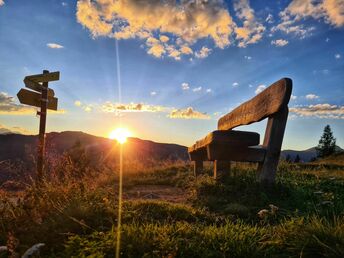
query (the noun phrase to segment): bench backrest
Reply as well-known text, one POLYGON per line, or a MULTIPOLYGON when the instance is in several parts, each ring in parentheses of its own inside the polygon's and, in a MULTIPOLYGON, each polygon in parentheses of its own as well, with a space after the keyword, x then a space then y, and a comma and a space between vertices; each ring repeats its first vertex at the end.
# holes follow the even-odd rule
POLYGON ((220 118, 218 122, 218 130, 230 130, 238 126, 243 125, 247 125, 256 122, 260 121, 268 117, 271 117, 287 106, 288 102, 289 102, 292 90, 292 80, 288 78, 284 78, 274 83, 262 92, 250 100, 242 104, 229 113, 220 118))

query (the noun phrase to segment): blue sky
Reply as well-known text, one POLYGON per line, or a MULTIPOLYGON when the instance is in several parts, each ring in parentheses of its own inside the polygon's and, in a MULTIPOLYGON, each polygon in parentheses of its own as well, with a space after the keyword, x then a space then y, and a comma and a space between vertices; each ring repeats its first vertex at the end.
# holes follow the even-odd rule
MULTIPOLYGON (((316 145, 326 124, 330 124, 339 145, 344 147, 344 43, 344 1, 259 1, 212 1, 208 2, 176 1, 111 1, 7 0, 0 1, 0 130, 37 134, 39 120, 34 109, 19 104, 16 95, 20 88, 24 86, 22 80, 27 75, 38 74, 44 69, 61 72, 60 81, 50 84, 59 100, 59 112, 49 112, 47 131, 78 130, 105 137, 121 123, 132 131, 134 136, 161 142, 171 142, 189 145, 211 131, 216 129, 217 119, 282 77, 290 77, 293 81, 293 96, 289 104, 290 112, 283 145, 284 149, 305 149, 316 145), (116 55, 116 40, 119 56, 116 55)), ((262 139, 266 121, 237 129, 260 131, 262 139)))

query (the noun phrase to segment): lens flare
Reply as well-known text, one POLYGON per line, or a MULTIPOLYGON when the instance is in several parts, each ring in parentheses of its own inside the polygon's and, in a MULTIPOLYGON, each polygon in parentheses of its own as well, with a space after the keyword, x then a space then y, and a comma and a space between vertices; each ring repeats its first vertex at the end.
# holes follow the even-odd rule
POLYGON ((118 128, 110 132, 109 137, 111 139, 115 140, 121 144, 124 144, 127 140, 127 138, 131 136, 131 134, 129 130, 125 128, 118 128))

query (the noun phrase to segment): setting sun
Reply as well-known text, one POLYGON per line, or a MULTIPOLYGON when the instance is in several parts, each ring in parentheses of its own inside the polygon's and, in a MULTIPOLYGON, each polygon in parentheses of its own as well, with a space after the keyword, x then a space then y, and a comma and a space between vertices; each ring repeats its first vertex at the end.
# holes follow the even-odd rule
POLYGON ((131 134, 129 130, 125 128, 118 128, 110 132, 109 137, 109 138, 117 141, 121 144, 125 143, 127 140, 127 138, 131 136, 131 134))

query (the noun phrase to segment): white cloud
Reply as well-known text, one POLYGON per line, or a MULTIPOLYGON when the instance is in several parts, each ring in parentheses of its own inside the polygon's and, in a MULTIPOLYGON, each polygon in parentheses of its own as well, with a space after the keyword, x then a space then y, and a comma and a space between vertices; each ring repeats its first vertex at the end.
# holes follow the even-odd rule
POLYGON ((341 55, 339 54, 335 54, 335 59, 340 59, 341 57, 341 55))
POLYGON ((202 113, 193 109, 192 107, 189 107, 185 109, 178 109, 172 110, 168 116, 168 117, 172 118, 187 119, 210 119, 210 116, 205 113, 202 113))
POLYGON ((106 113, 119 112, 117 111, 126 112, 162 112, 166 111, 166 107, 156 105, 152 105, 141 103, 131 103, 127 104, 121 103, 113 103, 108 101, 101 105, 101 111, 105 112, 106 113))
POLYGON ((195 87, 197 88, 193 88, 192 91, 194 92, 198 92, 202 90, 202 87, 195 87))
POLYGON ((76 107, 80 107, 83 110, 87 112, 91 112, 93 109, 93 105, 91 104, 83 104, 80 100, 76 100, 74 103, 74 104, 76 107))
POLYGON ((223 48, 230 44, 229 39, 235 25, 229 13, 222 0, 206 1, 164 1, 156 0, 148 1, 126 0, 111 1, 107 0, 97 0, 93 1, 85 0, 79 0, 77 4, 77 21, 83 25, 91 31, 93 37, 102 36, 114 37, 118 39, 126 39, 133 38, 146 39, 150 37, 156 37, 160 46, 151 46, 147 49, 148 53, 158 57, 168 56, 176 59, 177 53, 180 53, 189 55, 193 53, 190 47, 195 44, 198 40, 207 38, 211 39, 216 47, 223 48), (174 47, 175 51, 170 52, 165 49, 168 47, 174 47), (169 37, 164 34, 168 33, 169 37))
POLYGON ((239 85, 239 83, 237 82, 235 82, 231 85, 234 87, 238 87, 239 85))
POLYGON ((260 85, 259 85, 255 91, 255 93, 256 95, 260 93, 265 89, 266 89, 266 85, 262 85, 264 84, 260 85))
POLYGON ((78 0, 76 13, 77 21, 90 30, 93 37, 106 36, 112 38, 123 39, 136 38, 146 41, 146 52, 158 58, 167 56, 180 61, 183 55, 192 55, 198 58, 206 58, 210 53, 210 48, 203 46, 200 51, 194 51, 192 48, 197 42, 203 39, 210 39, 213 43, 215 47, 222 49, 231 45, 236 44, 240 47, 245 47, 249 44, 253 44, 261 40, 265 27, 256 18, 253 10, 250 6, 248 0, 235 0, 234 5, 235 13, 238 18, 240 25, 236 24, 233 20, 230 14, 225 1, 221 0, 206 1, 204 0, 184 0, 180 1, 170 0, 165 1, 155 0, 119 0, 115 1, 105 0, 78 0), (152 37, 159 41, 152 45, 148 45, 146 40, 152 37))
POLYGON ((250 56, 246 56, 245 54, 244 58, 248 60, 251 60, 253 58, 250 56))
POLYGON ((64 48, 64 46, 54 43, 48 43, 47 46, 49 48, 56 49, 60 49, 64 48))
POLYGON ((330 24, 336 27, 340 27, 344 26, 344 1, 338 0, 320 0, 316 1, 312 0, 293 0, 280 14, 282 22, 276 26, 272 28, 272 31, 280 30, 286 33, 292 33, 303 38, 309 35, 311 31, 315 29, 314 27, 306 27, 302 22, 308 18, 312 18, 317 20, 321 19, 330 24))
POLYGON ((75 106, 80 107, 82 104, 82 102, 78 100, 77 99, 74 103, 75 106))
POLYGON ((212 89, 208 88, 207 90, 206 88, 206 93, 212 93, 213 92, 212 89))
POLYGON ((182 90, 189 90, 190 88, 189 84, 184 82, 183 84, 182 82, 181 88, 182 86, 182 90))
POLYGON ((155 91, 153 91, 151 92, 150 93, 151 96, 156 96, 157 94, 157 92, 155 91))
POLYGON ((250 44, 258 42, 262 37, 265 30, 265 27, 255 18, 254 11, 249 5, 249 0, 234 0, 234 9, 238 18, 242 21, 243 25, 242 27, 237 26, 235 27, 236 39, 239 41, 238 46, 241 47, 245 47, 250 44))
POLYGON ((301 117, 313 117, 327 119, 344 119, 344 106, 331 105, 327 103, 322 104, 313 105, 305 106, 298 106, 290 108, 289 111, 301 117))
POLYGON ((203 46, 200 51, 196 52, 195 55, 196 58, 204 58, 208 57, 212 50, 208 48, 203 46))
POLYGON ((270 24, 274 22, 274 19, 272 14, 270 13, 269 13, 265 20, 266 22, 270 24))
POLYGON ((133 113, 139 112, 160 113, 168 113, 168 118, 192 119, 208 119, 211 117, 205 113, 200 112, 195 110, 191 107, 184 109, 178 109, 170 107, 163 106, 157 105, 153 105, 142 103, 115 103, 108 101, 102 104, 88 105, 83 105, 79 106, 86 112, 90 112, 94 109, 99 112, 108 113, 113 113, 120 116, 122 112, 133 113))
POLYGON ((292 100, 296 100, 297 98, 297 96, 293 95, 291 95, 290 99, 292 100))
POLYGON ((5 4, 4 0, 0 0, 0 6, 4 5, 5 4))
POLYGON ((288 44, 288 41, 283 39, 279 39, 275 40, 272 40, 271 43, 272 45, 276 45, 278 47, 282 47, 288 44))
POLYGON ((63 2, 60 4, 64 7, 68 6, 68 3, 64 2, 63 2))
POLYGON ((306 99, 311 100, 317 99, 320 97, 314 94, 308 94, 304 97, 306 97, 306 99))

